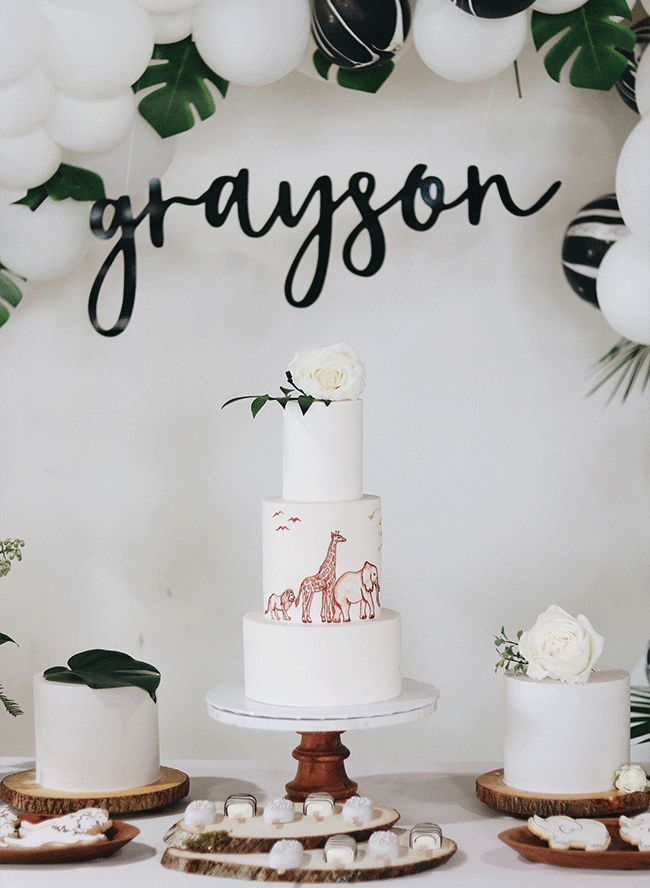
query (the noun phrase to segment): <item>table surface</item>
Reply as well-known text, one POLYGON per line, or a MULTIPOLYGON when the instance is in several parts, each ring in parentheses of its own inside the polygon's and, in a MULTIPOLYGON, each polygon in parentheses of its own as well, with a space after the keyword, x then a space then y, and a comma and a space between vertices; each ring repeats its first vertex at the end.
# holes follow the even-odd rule
MULTIPOLYGON (((613 888, 648 885, 648 871, 611 872, 607 871, 571 870, 530 863, 522 859, 497 839, 498 833, 522 822, 488 810, 474 796, 474 782, 477 775, 497 766, 493 763, 442 765, 423 763, 400 765, 360 765, 356 761, 352 776, 359 781, 361 792, 381 803, 392 805, 401 812, 404 826, 428 819, 440 823, 444 833, 457 842, 460 850, 449 863, 440 869, 404 880, 386 880, 382 885, 439 885, 445 888, 558 888, 613 888)), ((160 813, 125 818, 141 830, 140 836, 112 858, 91 863, 42 867, 34 866, 0 866, 0 888, 180 888, 184 885, 233 886, 235 881, 183 874, 162 869, 159 861, 164 848, 162 837, 168 827, 180 818, 186 802, 160 813)), ((289 773, 278 764, 210 760, 164 762, 187 771, 193 780, 189 799, 204 798, 222 800, 233 791, 250 791, 262 800, 281 795, 289 773)), ((34 766, 29 759, 0 759, 1 775, 34 766)))

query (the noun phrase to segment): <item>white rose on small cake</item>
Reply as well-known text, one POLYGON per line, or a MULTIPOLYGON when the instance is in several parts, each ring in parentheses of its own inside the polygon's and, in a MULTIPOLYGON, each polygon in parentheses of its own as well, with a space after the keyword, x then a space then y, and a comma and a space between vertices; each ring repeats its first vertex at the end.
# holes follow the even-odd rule
POLYGON ((531 678, 537 680, 548 678, 570 683, 582 683, 588 681, 594 666, 602 652, 604 640, 593 628, 588 619, 583 614, 575 618, 557 605, 552 605, 543 613, 539 615, 533 627, 529 630, 522 633, 519 639, 519 653, 527 662, 526 674, 531 678))
POLYGON ((289 364, 288 369, 293 383, 297 389, 316 399, 336 401, 343 400, 355 400, 359 398, 365 386, 365 367, 356 351, 344 342, 333 346, 304 349, 298 352, 289 364))

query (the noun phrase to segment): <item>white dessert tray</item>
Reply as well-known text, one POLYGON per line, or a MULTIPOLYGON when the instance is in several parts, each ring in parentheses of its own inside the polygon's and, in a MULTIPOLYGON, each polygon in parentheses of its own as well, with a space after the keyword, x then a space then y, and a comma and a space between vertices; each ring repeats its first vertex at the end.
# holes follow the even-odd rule
POLYGON ((334 732, 355 729, 367 729, 402 724, 428 715, 436 711, 439 692, 434 686, 405 677, 402 683, 402 692, 398 697, 377 703, 348 707, 321 707, 317 708, 278 706, 256 702, 245 696, 242 683, 230 683, 217 686, 207 693, 206 700, 210 717, 220 722, 236 726, 265 730, 308 732, 334 732))

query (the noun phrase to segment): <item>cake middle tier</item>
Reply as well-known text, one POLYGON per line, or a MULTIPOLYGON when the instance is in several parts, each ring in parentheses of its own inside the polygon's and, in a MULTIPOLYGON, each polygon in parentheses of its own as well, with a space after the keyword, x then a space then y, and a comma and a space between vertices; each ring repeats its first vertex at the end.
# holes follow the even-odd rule
POLYGON ((380 613, 380 589, 382 530, 380 497, 364 496, 359 499, 339 502, 296 502, 277 497, 265 499, 263 503, 263 584, 264 610, 268 620, 307 624, 314 622, 339 624, 364 620, 373 620, 380 613))

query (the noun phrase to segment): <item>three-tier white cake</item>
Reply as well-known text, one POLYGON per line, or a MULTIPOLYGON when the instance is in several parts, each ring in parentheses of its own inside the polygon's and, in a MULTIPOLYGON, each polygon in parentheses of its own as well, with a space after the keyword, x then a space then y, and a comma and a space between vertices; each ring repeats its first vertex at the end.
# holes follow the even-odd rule
POLYGON ((375 703, 400 695, 400 614, 382 607, 381 564, 382 533, 380 497, 363 494, 362 477, 363 437, 363 403, 358 399, 313 403, 304 415, 297 401, 289 401, 283 413, 283 496, 263 500, 263 609, 244 616, 245 696, 264 703, 289 706, 345 706, 375 703))

